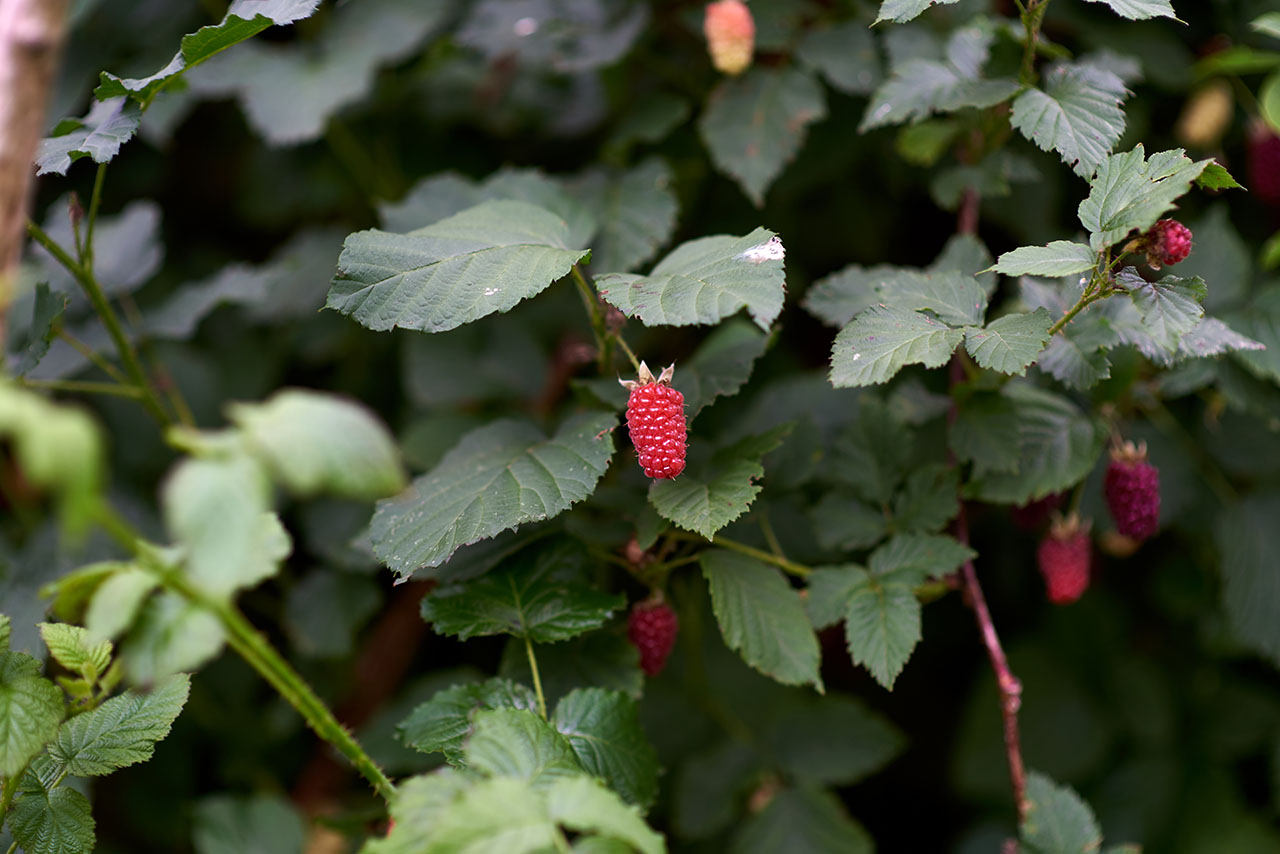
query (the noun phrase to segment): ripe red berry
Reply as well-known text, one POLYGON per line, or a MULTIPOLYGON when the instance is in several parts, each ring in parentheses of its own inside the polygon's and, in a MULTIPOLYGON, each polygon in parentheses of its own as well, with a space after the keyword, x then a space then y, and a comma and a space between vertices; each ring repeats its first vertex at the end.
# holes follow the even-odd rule
POLYGON ((1104 480, 1104 494, 1118 533, 1140 540, 1153 536, 1158 527, 1160 503, 1158 470, 1147 461, 1145 445, 1136 446, 1127 442, 1112 452, 1104 480))
POLYGON ((1280 137, 1266 124, 1259 121, 1250 128, 1248 139, 1248 152, 1249 190, 1259 199, 1266 204, 1280 206, 1280 137))
POLYGON ((1037 552, 1038 567, 1044 579, 1049 601, 1059 605, 1069 604, 1079 599, 1088 586, 1090 581, 1091 543, 1087 525, 1082 525, 1074 515, 1067 519, 1054 524, 1039 545, 1037 552))
POLYGON ((683 395, 670 386, 674 366, 668 366, 656 380, 643 362, 640 367, 639 381, 621 381, 630 392, 627 407, 627 421, 631 438, 645 474, 654 479, 675 478, 685 469, 687 429, 683 395))
POLYGON ((1172 219, 1163 219, 1154 224, 1147 233, 1145 239, 1148 264, 1155 269, 1178 263, 1189 255, 1192 247, 1192 231, 1184 225, 1172 219))
POLYGON ((663 669, 675 643, 678 627, 678 620, 674 610, 659 596, 636 604, 630 613, 628 625, 628 636, 631 642, 639 651, 641 669, 649 676, 657 675, 663 669))
POLYGON ((755 25, 750 11, 741 0, 719 0, 706 5, 704 24, 704 32, 712 62, 716 69, 726 74, 735 75, 745 70, 751 63, 754 46, 755 25))

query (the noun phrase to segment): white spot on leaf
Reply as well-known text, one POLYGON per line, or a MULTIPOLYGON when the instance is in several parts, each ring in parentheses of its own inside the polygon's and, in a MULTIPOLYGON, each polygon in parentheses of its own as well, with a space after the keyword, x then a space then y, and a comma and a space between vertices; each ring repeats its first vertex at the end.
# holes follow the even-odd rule
POLYGON ((779 237, 775 236, 765 242, 749 248, 737 256, 754 264, 759 264, 771 260, 783 260, 785 256, 785 249, 779 237))

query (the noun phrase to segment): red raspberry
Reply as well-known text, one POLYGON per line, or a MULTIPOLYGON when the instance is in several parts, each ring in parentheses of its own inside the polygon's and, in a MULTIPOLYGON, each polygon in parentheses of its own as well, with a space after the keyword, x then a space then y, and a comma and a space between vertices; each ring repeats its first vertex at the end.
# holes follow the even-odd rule
POLYGON ((641 363, 638 382, 621 381, 630 392, 627 407, 627 420, 631 438, 639 457, 639 461, 647 476, 657 479, 674 478, 684 470, 685 464, 687 429, 683 395, 670 386, 675 365, 667 367, 656 380, 645 364, 641 363))
POLYGON ((1147 232, 1145 240, 1148 264, 1155 269, 1178 263, 1189 255, 1192 247, 1192 232, 1184 225, 1172 219, 1164 219, 1159 221, 1147 232))
POLYGON ((1055 523, 1040 544, 1037 551, 1037 563, 1045 582, 1049 601, 1059 605, 1069 604, 1079 599, 1088 586, 1090 579, 1091 543, 1087 525, 1082 525, 1074 515, 1065 520, 1055 523))
POLYGON ((1146 539, 1155 533, 1158 527, 1160 503, 1158 470, 1147 461, 1145 443, 1136 447, 1129 441, 1113 451, 1104 481, 1104 493, 1118 533, 1140 540, 1146 539))
POLYGON ((750 11, 741 0, 718 0, 707 5, 705 10, 704 31, 713 65, 717 70, 730 75, 738 75, 751 65, 754 46, 755 25, 750 11))
POLYGON ((628 624, 628 636, 631 642, 639 651, 641 668, 650 677, 661 672, 674 646, 678 628, 678 617, 658 593, 654 598, 635 604, 630 614, 628 624))
POLYGON ((1259 121, 1250 128, 1248 139, 1249 190, 1263 202, 1270 205, 1280 206, 1280 137, 1266 124, 1259 121))

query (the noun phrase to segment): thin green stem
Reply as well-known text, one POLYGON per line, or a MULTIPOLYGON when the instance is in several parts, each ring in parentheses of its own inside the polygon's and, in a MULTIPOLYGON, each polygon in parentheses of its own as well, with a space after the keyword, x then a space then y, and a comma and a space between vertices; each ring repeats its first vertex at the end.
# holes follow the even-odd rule
POLYGON ((34 389, 42 389, 75 393, 100 394, 138 399, 142 399, 146 395, 143 390, 135 386, 128 384, 88 381, 64 380, 44 380, 23 378, 19 381, 23 386, 34 389))
MULTIPOLYGON (((154 391, 138 358, 137 352, 126 335, 118 317, 90 269, 78 263, 35 222, 27 220, 27 233, 54 256, 80 284, 113 340, 125 371, 132 383, 145 391, 141 402, 150 415, 163 427, 171 426, 173 420, 154 391)), ((91 263, 92 255, 92 246, 87 246, 86 255, 91 263)))
POLYGON ((763 535, 770 549, 775 556, 782 559, 786 559, 785 554, 782 548, 774 530, 768 518, 767 514, 762 513, 759 518, 759 525, 763 535))
POLYGON ((525 646, 540 714, 545 721, 548 717, 546 702, 536 657, 531 639, 526 635, 524 639, 525 646))
POLYGON ((1092 292, 1087 288, 1075 305, 1070 309, 1055 323, 1050 327, 1049 332, 1050 337, 1058 333, 1087 306, 1110 295, 1109 289, 1103 288, 1097 291, 1092 292))
POLYGON ((571 272, 589 318, 598 354, 598 369, 601 374, 606 374, 610 371, 612 364, 611 339, 605 316, 595 291, 578 265, 574 264, 571 268, 571 272))
POLYGON ((231 602, 205 592, 172 567, 159 562, 142 545, 142 540, 129 524, 118 516, 107 505, 100 505, 96 518, 106 531, 136 554, 141 565, 156 575, 166 588, 214 615, 221 624, 230 646, 292 706, 298 711, 319 737, 337 749, 371 785, 380 797, 389 802, 395 791, 393 784, 303 679, 231 602))
POLYGON ((81 256, 81 263, 86 273, 92 278, 93 273, 94 253, 94 234, 97 216, 99 211, 107 166, 107 161, 99 164, 96 174, 86 218, 86 227, 81 256))
POLYGON ((17 841, 13 841, 7 850, 6 854, 16 854, 17 850, 17 841))
POLYGON ((0 796, 0 826, 2 826, 11 806, 20 782, 30 763, 29 761, 15 773, 4 779, 3 792, 0 796))
POLYGON ((567 839, 561 830, 557 826, 553 839, 556 849, 559 854, 571 854, 572 850, 567 839))
POLYGON ((129 385, 129 380, 119 369, 100 354, 95 351, 64 328, 60 328, 57 335, 119 384, 129 385))
POLYGON ((615 340, 628 358, 632 365, 634 371, 638 374, 640 370, 640 363, 635 354, 627 344, 620 333, 612 333, 613 340, 615 340))
POLYGON ((699 535, 675 532, 669 535, 674 539, 696 542, 708 542, 712 545, 739 552, 775 566, 790 574, 802 577, 809 575, 812 571, 810 567, 792 561, 734 540, 719 536, 709 541, 699 535))

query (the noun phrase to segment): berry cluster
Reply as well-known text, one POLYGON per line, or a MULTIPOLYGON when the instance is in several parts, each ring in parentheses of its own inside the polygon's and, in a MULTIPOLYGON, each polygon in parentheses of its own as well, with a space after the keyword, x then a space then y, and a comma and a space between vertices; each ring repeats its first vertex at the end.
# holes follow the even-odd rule
POLYGON ((751 64, 754 47, 755 24, 750 11, 741 0, 718 0, 707 5, 704 20, 704 31, 713 65, 717 70, 730 75, 740 74, 751 64))
POLYGON ((1184 225, 1172 219, 1164 219, 1159 221, 1149 229, 1144 238, 1148 263, 1154 269, 1179 263, 1189 255, 1192 247, 1192 231, 1184 225))
POLYGON ((1157 531, 1160 505, 1158 470, 1148 462, 1145 446, 1127 442, 1113 450, 1104 480, 1104 492, 1108 506, 1119 533, 1138 540, 1146 539, 1157 531))
POLYGON ((641 667, 645 674, 653 676, 661 672, 674 646, 678 628, 678 620, 675 613, 659 594, 654 598, 635 604, 630 614, 628 624, 628 636, 631 643, 639 650, 641 667))
POLYGON ((632 442, 637 452, 641 466, 648 477, 659 479, 675 478, 685 469, 687 430, 683 395, 670 386, 674 366, 667 367, 658 378, 654 377, 645 364, 641 362, 638 381, 620 381, 630 391, 626 416, 632 442))

